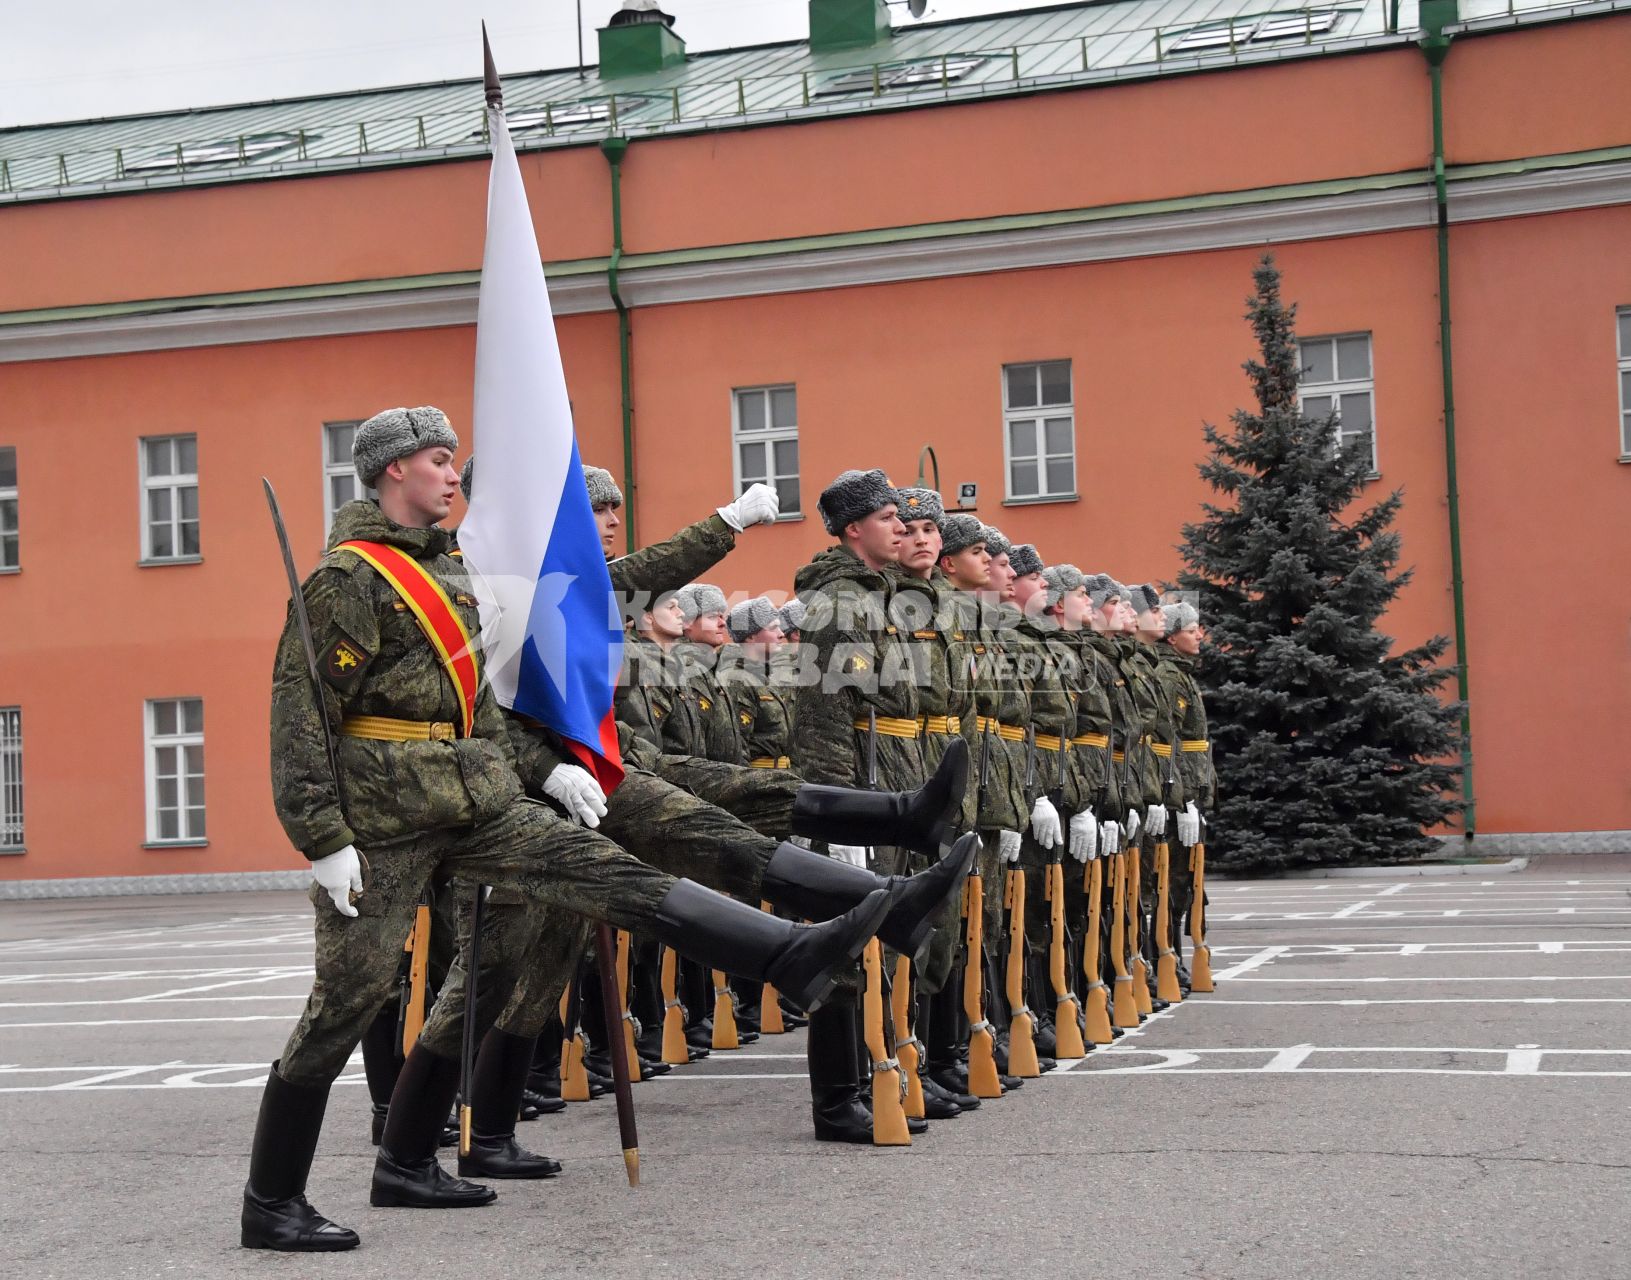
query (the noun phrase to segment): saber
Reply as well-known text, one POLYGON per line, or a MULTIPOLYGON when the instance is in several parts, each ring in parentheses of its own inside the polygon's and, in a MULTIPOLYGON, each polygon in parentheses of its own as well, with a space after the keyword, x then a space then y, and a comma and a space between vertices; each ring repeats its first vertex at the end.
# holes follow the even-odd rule
POLYGON ((482 930, 484 926, 487 901, 487 885, 475 885, 469 951, 465 981, 465 998, 461 1052, 461 1093, 459 1111, 459 1150, 461 1155, 469 1155, 471 1143, 473 1080, 477 1016, 477 1003, 482 930))
POLYGON ((596 944, 603 1005, 608 1025, 607 1038, 613 1073, 614 1087, 622 1150, 629 1186, 639 1186, 639 1154, 632 1092, 627 1038, 612 1025, 614 1011, 622 1009, 622 999, 615 976, 617 972, 616 953, 609 924, 601 923, 596 927, 596 944))

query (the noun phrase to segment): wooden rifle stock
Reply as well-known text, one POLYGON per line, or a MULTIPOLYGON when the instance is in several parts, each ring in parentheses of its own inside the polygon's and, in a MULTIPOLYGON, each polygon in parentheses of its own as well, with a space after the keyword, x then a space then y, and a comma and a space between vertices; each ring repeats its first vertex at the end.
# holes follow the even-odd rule
MULTIPOLYGON (((765 981, 761 986, 760 1029, 765 1034, 781 1034, 787 1031, 780 1004, 779 994, 773 985, 765 981)), ((773 910, 769 901, 761 901, 761 909, 769 914, 773 910)))
POLYGON ((1088 864, 1086 875, 1088 902, 1083 968, 1087 983, 1085 1015, 1087 1039, 1096 1045, 1110 1044, 1114 1038, 1108 1012, 1108 990, 1102 978, 1101 923, 1103 904, 1102 892, 1105 858, 1095 858, 1088 864))
POLYGON ((578 993, 581 975, 575 976, 562 996, 561 1011, 564 1032, 561 1070, 563 1099, 567 1101, 589 1101, 591 1096, 585 1061, 587 1045, 580 1023, 580 1003, 578 993))
POLYGON ((1210 950, 1205 940, 1204 896, 1205 856, 1205 842, 1197 842, 1191 850, 1191 866, 1193 874, 1192 904, 1190 911, 1191 938, 1193 943, 1193 956, 1191 964, 1191 992, 1211 993, 1215 990, 1214 980, 1210 965, 1210 950))
POLYGON ((431 917, 429 906, 422 902, 416 909, 414 924, 403 949, 410 954, 407 997, 402 1020, 402 1052, 405 1058, 419 1037, 425 1020, 431 917))
POLYGON ((1156 848, 1156 872, 1158 880, 1155 933, 1158 950, 1157 965, 1157 997, 1170 1003, 1179 1003, 1183 998, 1177 975, 1176 954, 1171 944, 1170 899, 1170 847, 1163 839, 1156 848))
POLYGON ((871 1063, 873 1126, 873 1145, 910 1145, 911 1140, 903 1107, 899 1064, 889 1054, 886 1038, 881 945, 875 936, 867 943, 862 955, 865 990, 863 998, 863 1023, 864 1037, 871 1063))
POLYGON ((1142 851, 1136 847, 1129 855, 1129 876, 1127 918, 1128 931, 1126 943, 1129 957, 1129 969, 1132 975, 1134 996, 1139 1016, 1146 1017, 1153 1013, 1153 1002, 1150 995, 1148 966, 1142 953, 1142 851))
POLYGON ((616 933, 615 958, 616 983, 620 1024, 623 1029, 626 1058, 630 1064, 639 1064, 637 1039, 639 1029, 636 1020, 629 1007, 629 983, 632 941, 631 933, 619 929, 616 933))
POLYGON ((661 965, 661 980, 664 1008, 662 1062, 678 1065, 687 1063, 690 1059, 688 1043, 685 1036, 685 1011, 678 997, 678 953, 671 947, 664 947, 661 965))
POLYGON ((1114 1026, 1122 1028, 1136 1028, 1139 1024, 1139 1013, 1134 992, 1134 981, 1127 964, 1126 941, 1126 883, 1130 879, 1127 867, 1128 851, 1114 854, 1111 869, 1112 924, 1110 936, 1111 958, 1114 974, 1113 1012, 1114 1026))
POLYGON ((1036 1078, 1041 1074, 1034 1041, 1034 1019, 1025 999, 1025 962, 1027 957, 1025 933, 1026 879, 1024 870, 1015 867, 1006 873, 1007 953, 1005 971, 1005 990, 1010 1012, 1010 1037, 1008 1055, 1008 1067, 1011 1074, 1023 1078, 1036 1078))
POLYGON ((965 961, 963 986, 964 1010, 970 1024, 969 1053, 969 1089, 978 1098, 998 1098, 1003 1091, 996 1067, 991 1027, 984 1015, 982 944, 984 903, 981 877, 977 865, 966 879, 963 904, 967 956, 965 961))
POLYGON ((1067 959, 1067 938, 1064 907, 1065 883, 1062 861, 1056 858, 1047 867, 1047 895, 1050 906, 1050 977, 1056 1004, 1055 1018, 1056 1058, 1069 1060, 1084 1057, 1087 1051, 1082 1036, 1078 998, 1070 986, 1067 959))
POLYGON ((914 1010, 911 959, 904 954, 897 957, 892 990, 892 1014, 897 1034, 904 1029, 906 1036, 897 1040, 896 1053, 905 1086, 904 1110, 908 1118, 925 1118, 925 1106, 920 1075, 922 1056, 921 1043, 914 1034, 913 1025, 914 1010))
POLYGON ((735 1005, 726 974, 719 970, 711 970, 714 993, 712 1047, 717 1050, 733 1050, 741 1047, 735 1019, 735 1005))

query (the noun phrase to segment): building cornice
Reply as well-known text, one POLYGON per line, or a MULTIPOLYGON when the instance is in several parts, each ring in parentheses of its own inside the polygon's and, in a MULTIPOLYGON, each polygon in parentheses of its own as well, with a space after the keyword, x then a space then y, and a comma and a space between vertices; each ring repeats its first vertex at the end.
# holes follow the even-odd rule
MULTIPOLYGON (((1347 181, 1072 211, 630 256, 619 267, 620 290, 630 306, 645 307, 903 282, 1352 236, 1430 227, 1434 214, 1429 176, 1418 172, 1347 181)), ((0 315, 0 363, 457 326, 475 323, 478 273, 465 272, 429 277, 0 315)), ((1451 175, 1451 222, 1468 223, 1631 203, 1631 154, 1618 151, 1469 167, 1451 175)), ((550 295, 557 315, 574 315, 612 310, 602 260, 554 264, 549 272, 550 295)))

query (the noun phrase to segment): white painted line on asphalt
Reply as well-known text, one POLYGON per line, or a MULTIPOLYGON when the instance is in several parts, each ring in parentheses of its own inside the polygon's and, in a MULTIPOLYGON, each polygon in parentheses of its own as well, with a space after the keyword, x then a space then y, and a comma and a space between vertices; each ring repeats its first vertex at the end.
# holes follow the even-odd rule
POLYGON ((1387 999, 1352 998, 1324 1000, 1275 1000, 1209 999, 1193 1001, 1197 1007, 1204 1008, 1231 1006, 1328 1006, 1357 1007, 1371 1005, 1390 1005, 1521 1004, 1544 1005, 1571 1004, 1631 1004, 1631 997, 1523 997, 1447 998, 1409 998, 1387 999))
POLYGON ((288 1015, 284 1014, 269 1015, 246 1015, 207 1017, 136 1019, 103 1019, 78 1021, 0 1022, 0 1029, 85 1028, 95 1027, 164 1025, 198 1023, 242 1023, 267 1021, 288 1022, 288 1015))
POLYGON ((1292 1072, 1297 1070, 1316 1047, 1311 1044, 1301 1044, 1279 1050, 1261 1069, 1266 1072, 1292 1072))
POLYGON ((311 964, 290 966, 221 967, 217 966, 169 969, 140 969, 106 970, 69 974, 26 973, 0 976, 0 987, 33 984, 53 984, 72 985, 106 982, 174 980, 178 978, 224 978, 273 977, 297 975, 310 976, 313 971, 311 964))
POLYGON ((1572 974, 1568 975, 1484 975, 1462 976, 1372 976, 1303 978, 1288 976, 1267 976, 1237 979, 1243 982, 1269 982, 1305 985, 1323 984, 1334 985, 1361 985, 1408 982, 1421 983, 1509 982, 1608 981, 1631 981, 1631 975, 1606 975, 1572 974))
POLYGON ((1375 899, 1355 903, 1336 912, 1331 918, 1336 919, 1348 918, 1357 914, 1367 908, 1375 905, 1375 899))
POLYGON ((1272 962, 1288 949, 1282 945, 1276 945, 1261 949, 1252 956, 1236 965, 1213 975, 1216 981, 1231 979, 1272 962))
MULTIPOLYGON (((1296 1074, 1308 1076, 1327 1075, 1381 1075, 1404 1074, 1451 1076, 1480 1076, 1503 1077, 1508 1074, 1502 1069, 1388 1067, 1302 1067, 1296 1074)), ((1162 1070, 1141 1070, 1136 1067, 1108 1068, 1088 1073, 1074 1073, 1073 1078, 1089 1078, 1100 1075, 1120 1075, 1135 1074, 1159 1076, 1244 1074, 1263 1074, 1262 1066, 1241 1068, 1201 1068, 1184 1065, 1162 1070)), ((1579 1078, 1594 1079, 1631 1078, 1631 1070, 1577 1071, 1557 1071, 1543 1070, 1532 1073, 1535 1077, 1554 1078, 1579 1078)))
MULTIPOLYGON (((1624 953, 1631 950, 1631 940, 1589 939, 1526 942, 1514 939, 1484 940, 1452 940, 1405 943, 1381 942, 1307 943, 1287 944, 1284 958, 1343 955, 1370 957, 1463 955, 1624 953)), ((1254 953, 1261 948, 1255 944, 1209 944, 1212 954, 1254 953)))
POLYGON ((0 1002, 0 1009, 19 1009, 122 1006, 134 1003, 148 1004, 167 1003, 227 1003, 287 1000, 306 1000, 308 992, 280 994, 261 994, 218 996, 187 996, 136 1000, 128 998, 124 999, 22 1002, 0 1002))
POLYGON ((1389 887, 1381 892, 1378 896, 1389 896, 1400 893, 1410 887, 1408 882, 1400 882, 1389 887))

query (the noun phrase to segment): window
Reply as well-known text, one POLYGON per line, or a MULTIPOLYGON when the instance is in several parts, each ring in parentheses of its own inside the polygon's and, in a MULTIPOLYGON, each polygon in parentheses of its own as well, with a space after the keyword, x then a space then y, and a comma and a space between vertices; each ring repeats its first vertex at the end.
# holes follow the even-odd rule
POLYGON ((739 389, 733 390, 733 439, 738 493, 757 481, 767 483, 777 491, 782 518, 800 514, 796 388, 791 385, 739 389))
POLYGON ((197 446, 195 434, 145 438, 141 442, 143 501, 144 506, 142 559, 149 562, 192 559, 200 556, 198 499, 197 446))
MULTIPOLYGON (((612 121, 614 110, 619 120, 656 102, 669 103, 669 98, 643 94, 618 94, 613 98, 609 96, 571 100, 512 110, 505 113, 506 124, 512 137, 531 134, 552 134, 560 130, 569 130, 612 121)), ((469 138, 485 138, 485 127, 470 132, 469 138)))
POLYGON ((1163 56, 1184 52, 1198 52, 1221 48, 1234 49, 1251 44, 1313 40, 1313 36, 1331 33, 1343 14, 1335 10, 1295 10, 1263 15, 1248 15, 1229 22, 1213 22, 1194 27, 1183 33, 1163 50, 1163 56))
POLYGON ((20 707, 0 707, 0 852, 21 852, 24 846, 21 712, 20 707))
POLYGON ((203 753, 203 717, 202 698, 180 698, 146 702, 147 786, 147 839, 149 843, 198 842, 205 839, 205 805, 203 753))
POLYGON ((278 132, 219 139, 200 143, 176 144, 152 155, 125 162, 123 171, 128 174, 186 171, 224 167, 268 159, 318 139, 321 135, 278 132))
POLYGON ((348 502, 361 498, 377 498, 377 490, 363 485, 356 473, 352 453, 356 430, 361 422, 353 420, 324 423, 324 493, 325 531, 331 528, 336 512, 348 502))
POLYGON ((881 93, 889 90, 946 84, 960 80, 987 60, 982 56, 950 56, 912 62, 862 67, 841 73, 814 91, 816 96, 832 96, 859 93, 881 93))
MULTIPOLYGON (((1617 311, 1618 340, 1618 372, 1620 392, 1620 452, 1622 460, 1631 461, 1631 306, 1617 311)), ((4 505, 3 456, 0 456, 0 510, 4 505)))
POLYGON ((1339 443, 1344 446, 1354 440, 1360 440, 1369 451, 1371 475, 1379 474, 1374 425, 1374 389, 1370 333, 1360 333, 1327 337, 1317 337, 1298 340, 1302 372, 1300 392, 1303 413, 1314 418, 1323 418, 1333 413, 1338 415, 1339 443))
POLYGON ((1011 500, 1075 497, 1075 459, 1073 393, 1070 360, 1057 360, 1004 366, 1003 373, 1007 498, 1011 500))
POLYGON ((19 544, 18 488, 16 450, 12 447, 0 447, 0 573, 20 569, 19 544))

